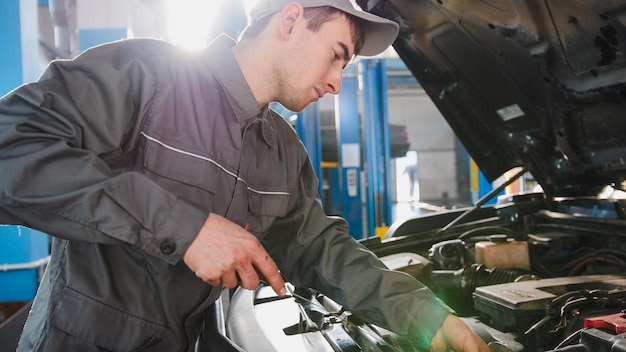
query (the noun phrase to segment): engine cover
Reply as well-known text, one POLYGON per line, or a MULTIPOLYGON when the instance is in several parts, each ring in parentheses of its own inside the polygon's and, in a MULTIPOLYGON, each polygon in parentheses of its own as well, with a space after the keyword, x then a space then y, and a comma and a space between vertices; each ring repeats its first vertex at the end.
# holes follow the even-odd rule
POLYGON ((478 287, 473 295, 475 308, 479 311, 482 320, 499 330, 523 332, 546 315, 547 308, 551 301, 562 295, 572 291, 601 289, 607 291, 626 292, 626 276, 616 275, 591 275, 587 276, 568 277, 534 280, 478 287))

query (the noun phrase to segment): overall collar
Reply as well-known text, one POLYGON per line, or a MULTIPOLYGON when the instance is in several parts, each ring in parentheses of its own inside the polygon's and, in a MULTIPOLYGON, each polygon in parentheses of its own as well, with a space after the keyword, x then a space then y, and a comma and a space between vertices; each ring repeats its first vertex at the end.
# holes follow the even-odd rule
POLYGON ((277 146, 275 132, 276 130, 273 124, 272 115, 267 105, 260 108, 231 50, 235 43, 233 39, 223 33, 215 39, 206 49, 207 58, 211 71, 223 89, 236 117, 240 123, 246 123, 246 120, 253 119, 257 119, 254 123, 260 123, 263 138, 268 145, 274 148, 277 146))

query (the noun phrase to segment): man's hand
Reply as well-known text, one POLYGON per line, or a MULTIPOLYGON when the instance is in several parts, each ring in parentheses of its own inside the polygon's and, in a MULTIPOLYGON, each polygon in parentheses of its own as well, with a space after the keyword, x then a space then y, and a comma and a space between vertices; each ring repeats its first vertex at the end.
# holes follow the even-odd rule
POLYGON ((286 294, 284 281, 275 263, 256 238, 238 225, 216 214, 210 214, 204 224, 196 238, 183 256, 183 261, 202 280, 213 286, 218 286, 222 285, 228 288, 233 288, 238 285, 247 289, 255 289, 259 284, 261 278, 269 283, 277 294, 281 296, 286 294))
POLYGON ((444 321, 432 340, 430 350, 432 352, 445 352, 451 350, 459 352, 489 352, 490 350, 483 340, 473 332, 464 322, 454 315, 449 315, 444 321))

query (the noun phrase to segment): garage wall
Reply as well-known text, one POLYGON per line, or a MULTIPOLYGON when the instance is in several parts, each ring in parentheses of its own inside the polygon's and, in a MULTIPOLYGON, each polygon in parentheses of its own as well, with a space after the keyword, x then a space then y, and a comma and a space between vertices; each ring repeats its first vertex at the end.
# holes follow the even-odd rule
POLYGON ((418 176, 420 201, 440 203, 441 201, 458 200, 455 137, 450 127, 422 88, 407 88, 395 89, 389 88, 388 93, 389 122, 406 125, 410 144, 410 149, 416 151, 418 156, 418 176))

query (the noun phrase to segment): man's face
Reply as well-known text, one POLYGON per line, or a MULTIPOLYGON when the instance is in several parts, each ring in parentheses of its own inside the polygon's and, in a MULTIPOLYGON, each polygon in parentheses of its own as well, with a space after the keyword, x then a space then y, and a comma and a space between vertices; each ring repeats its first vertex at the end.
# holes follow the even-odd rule
POLYGON ((277 73, 277 100, 287 108, 293 111, 301 111, 309 104, 318 100, 327 93, 338 94, 341 88, 343 70, 353 57, 354 53, 354 44, 350 25, 345 15, 337 15, 336 17, 322 24, 318 30, 314 32, 306 28, 305 19, 294 28, 294 37, 283 57, 284 59, 276 63, 275 69, 277 73))

